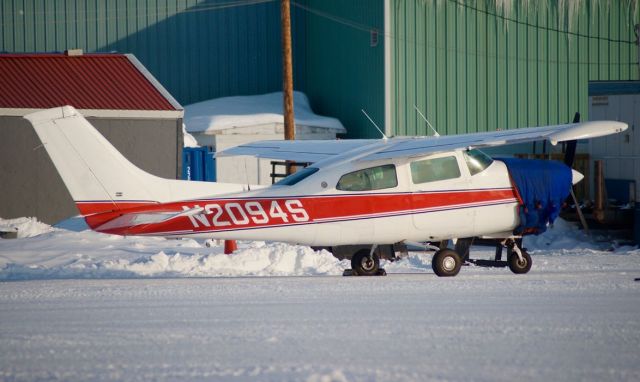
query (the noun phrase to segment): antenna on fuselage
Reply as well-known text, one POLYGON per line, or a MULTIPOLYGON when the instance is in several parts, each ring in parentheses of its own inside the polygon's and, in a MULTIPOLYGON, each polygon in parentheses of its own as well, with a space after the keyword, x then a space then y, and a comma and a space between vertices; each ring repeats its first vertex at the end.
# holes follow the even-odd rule
POLYGON ((365 109, 361 109, 362 112, 367 118, 374 126, 380 133, 385 141, 389 139, 388 138, 384 133, 372 119, 364 110, 365 109))
POLYGON ((415 104, 414 107, 418 114, 422 117, 429 127, 433 130, 434 134, 434 136, 439 137, 440 135, 437 131, 430 123, 424 115, 417 107, 415 104))

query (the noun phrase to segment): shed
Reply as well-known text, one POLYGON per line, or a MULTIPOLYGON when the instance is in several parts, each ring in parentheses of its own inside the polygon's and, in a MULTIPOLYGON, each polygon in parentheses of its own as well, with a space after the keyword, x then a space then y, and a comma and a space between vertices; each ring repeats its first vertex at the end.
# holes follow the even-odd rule
POLYGON ((53 223, 78 213, 67 190, 30 124, 22 116, 43 109, 68 105, 74 106, 130 161, 147 172, 166 178, 179 178, 181 173, 182 128, 183 108, 159 83, 132 54, 83 54, 79 50, 61 54, 0 54, 0 155, 0 217, 7 218, 34 216, 45 222, 53 223))
MULTIPOLYGON (((282 91, 260 95, 225 97, 197 103, 185 106, 185 123, 187 131, 195 137, 199 145, 211 147, 215 151, 221 151, 238 145, 261 140, 282 140, 284 136, 283 100, 282 91)), ((335 139, 337 135, 347 133, 339 119, 314 114, 304 93, 296 91, 294 97, 295 137, 300 140, 313 139, 317 140, 328 139, 335 139)), ((216 180, 221 182, 259 184, 266 185, 271 183, 272 168, 268 159, 223 157, 216 159, 216 180)))

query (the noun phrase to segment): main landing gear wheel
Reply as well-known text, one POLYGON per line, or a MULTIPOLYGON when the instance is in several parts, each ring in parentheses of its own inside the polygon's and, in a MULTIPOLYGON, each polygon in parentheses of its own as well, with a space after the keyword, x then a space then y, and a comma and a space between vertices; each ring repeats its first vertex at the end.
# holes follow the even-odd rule
POLYGON ((432 262, 432 267, 434 272, 437 276, 444 277, 451 277, 456 275, 459 273, 462 263, 461 259, 459 255, 456 251, 449 249, 443 249, 436 252, 433 257, 432 262))
POLYGON ((508 257, 508 264, 509 268, 513 273, 518 274, 523 274, 527 273, 531 269, 532 263, 531 257, 525 249, 521 249, 522 259, 521 261, 519 257, 515 251, 508 251, 511 252, 508 257))
POLYGON ((366 249, 362 249, 357 252, 352 256, 351 261, 351 265, 354 275, 368 276, 372 276, 378 274, 379 268, 379 256, 375 253, 370 256, 370 250, 366 249))

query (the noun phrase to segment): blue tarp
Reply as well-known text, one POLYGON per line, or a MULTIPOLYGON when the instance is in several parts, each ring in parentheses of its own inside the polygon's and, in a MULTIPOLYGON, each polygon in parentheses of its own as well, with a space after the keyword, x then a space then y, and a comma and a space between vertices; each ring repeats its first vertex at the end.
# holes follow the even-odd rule
POLYGON ((499 160, 505 163, 508 169, 511 179, 521 198, 520 215, 520 225, 514 229, 514 234, 518 235, 529 234, 539 234, 546 231, 547 224, 552 223, 558 216, 563 204, 570 192, 572 185, 572 173, 570 168, 563 163, 555 161, 511 158, 500 158, 499 160))

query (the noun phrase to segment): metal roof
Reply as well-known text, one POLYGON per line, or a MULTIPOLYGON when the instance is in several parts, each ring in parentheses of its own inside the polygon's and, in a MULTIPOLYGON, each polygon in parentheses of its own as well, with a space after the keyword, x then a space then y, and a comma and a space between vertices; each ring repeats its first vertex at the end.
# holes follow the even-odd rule
POLYGON ((0 54, 0 108, 11 109, 41 109, 67 105, 73 106, 78 109, 111 110, 174 111, 183 109, 133 56, 121 54, 88 54, 73 56, 62 54, 0 54))

